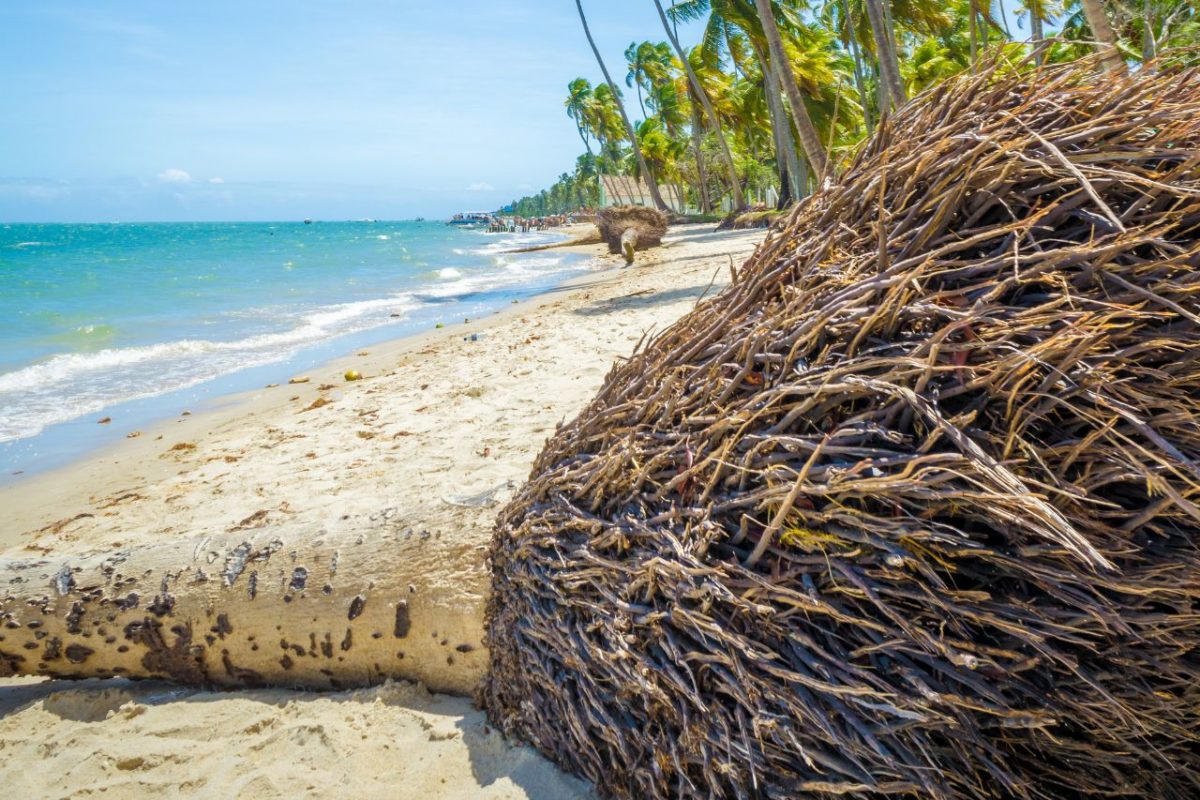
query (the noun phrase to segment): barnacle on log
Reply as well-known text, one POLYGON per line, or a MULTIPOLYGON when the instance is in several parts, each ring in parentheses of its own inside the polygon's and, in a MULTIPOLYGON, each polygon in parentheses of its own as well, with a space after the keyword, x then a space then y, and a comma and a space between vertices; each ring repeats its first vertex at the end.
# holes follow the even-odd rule
POLYGON ((914 796, 926 798, 1196 797, 1200 792, 1200 129, 1200 74, 1177 67, 1119 78, 1085 63, 1020 75, 1008 65, 947 83, 904 107, 868 143, 836 184, 810 197, 770 234, 728 287, 613 369, 594 403, 550 440, 523 489, 500 517, 492 548, 493 592, 487 614, 490 675, 481 696, 494 720, 615 798, 914 796))

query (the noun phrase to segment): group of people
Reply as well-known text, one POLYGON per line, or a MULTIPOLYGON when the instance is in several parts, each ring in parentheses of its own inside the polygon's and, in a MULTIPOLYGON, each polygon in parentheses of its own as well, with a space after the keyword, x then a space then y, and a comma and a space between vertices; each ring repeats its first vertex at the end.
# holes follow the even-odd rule
POLYGON ((579 210, 570 214, 556 215, 549 215, 529 218, 521 217, 496 218, 489 228, 489 232, 498 233, 527 233, 533 231, 540 231, 568 224, 572 224, 581 219, 586 219, 591 216, 591 212, 586 210, 579 210))

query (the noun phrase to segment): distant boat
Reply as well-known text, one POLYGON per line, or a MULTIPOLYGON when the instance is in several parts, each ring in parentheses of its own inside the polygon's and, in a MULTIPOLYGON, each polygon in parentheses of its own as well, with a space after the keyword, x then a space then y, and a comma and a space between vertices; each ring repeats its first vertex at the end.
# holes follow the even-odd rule
POLYGON ((425 218, 423 217, 419 217, 414 220, 417 222, 424 222, 425 220, 425 218))
POLYGON ((307 218, 303 220, 304 225, 309 225, 313 224, 313 220, 309 218, 307 218))
POLYGON ((456 214, 447 222, 448 225, 468 227, 481 226, 489 226, 494 222, 494 218, 490 212, 465 212, 456 214))

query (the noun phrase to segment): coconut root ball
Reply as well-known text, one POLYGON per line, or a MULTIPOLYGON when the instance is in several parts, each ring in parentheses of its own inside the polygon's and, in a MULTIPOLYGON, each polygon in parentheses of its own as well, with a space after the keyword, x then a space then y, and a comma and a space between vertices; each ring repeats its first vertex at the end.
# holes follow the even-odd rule
POLYGON ((670 219, 665 213, 653 208, 631 205, 604 208, 597 214, 597 225, 601 239, 607 244, 611 253, 618 254, 623 252, 623 235, 631 229, 636 235, 632 248, 636 250, 643 250, 660 245, 666 233, 670 219))
POLYGON ((1004 65, 937 88, 906 105, 876 134, 833 186, 807 199, 769 236, 728 287, 613 369, 594 403, 547 443, 528 483, 501 515, 492 548, 493 594, 488 610, 489 680, 480 695, 494 721, 614 797, 1193 798, 1200 792, 1200 133, 1200 74, 1180 68, 1117 78, 1085 62, 1029 74, 1004 65))

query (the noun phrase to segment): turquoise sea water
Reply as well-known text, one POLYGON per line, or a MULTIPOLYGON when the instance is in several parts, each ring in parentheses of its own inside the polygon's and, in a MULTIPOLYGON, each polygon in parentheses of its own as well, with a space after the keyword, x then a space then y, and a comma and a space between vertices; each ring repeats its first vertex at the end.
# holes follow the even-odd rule
POLYGON ((0 477, 57 464, 86 449, 186 403, 262 385, 366 343, 401 336, 487 312, 557 285, 583 268, 583 259, 553 251, 512 255, 508 249, 559 239, 555 234, 492 234, 430 222, 294 223, 0 224, 0 477), (97 417, 113 416, 114 426, 95 426, 97 417))

